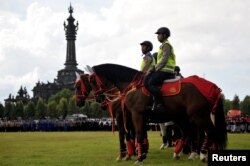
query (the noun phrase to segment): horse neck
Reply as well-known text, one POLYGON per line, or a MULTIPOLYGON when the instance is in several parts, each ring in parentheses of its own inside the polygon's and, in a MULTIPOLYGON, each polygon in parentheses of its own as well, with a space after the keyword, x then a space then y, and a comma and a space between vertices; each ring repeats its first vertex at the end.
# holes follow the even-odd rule
POLYGON ((117 71, 119 72, 112 72, 114 71, 110 69, 112 68, 108 68, 108 70, 102 70, 98 69, 96 72, 96 74, 101 81, 105 88, 114 86, 118 88, 120 90, 118 91, 123 91, 127 89, 131 84, 131 83, 136 82, 142 79, 143 75, 143 73, 138 71, 132 70, 131 69, 125 70, 129 73, 124 74, 124 70, 120 70, 122 71, 120 73, 118 68, 117 71))

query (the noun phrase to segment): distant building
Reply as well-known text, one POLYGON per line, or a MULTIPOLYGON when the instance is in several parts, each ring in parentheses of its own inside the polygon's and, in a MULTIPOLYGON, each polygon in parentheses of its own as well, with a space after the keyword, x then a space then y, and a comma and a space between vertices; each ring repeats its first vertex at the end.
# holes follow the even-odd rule
POLYGON ((21 101, 24 103, 27 103, 30 99, 30 97, 28 93, 27 92, 26 87, 22 88, 24 87, 21 86, 16 96, 15 96, 11 94, 9 94, 9 96, 6 100, 5 98, 5 102, 11 102, 15 103, 21 101))
POLYGON ((74 23, 75 19, 72 15, 73 11, 73 7, 71 5, 68 9, 70 15, 67 19, 68 24, 67 25, 64 21, 64 27, 67 43, 66 58, 66 62, 63 64, 65 65, 64 69, 59 70, 56 79, 54 79, 54 82, 46 82, 48 83, 37 82, 35 86, 32 91, 33 91, 33 95, 34 99, 38 99, 40 97, 47 100, 52 95, 65 88, 69 89, 73 91, 74 89, 74 83, 76 79, 75 71, 76 72, 80 73, 84 73, 83 71, 77 68, 76 53, 75 48, 75 44, 76 36, 78 28, 78 21, 75 25, 74 23))

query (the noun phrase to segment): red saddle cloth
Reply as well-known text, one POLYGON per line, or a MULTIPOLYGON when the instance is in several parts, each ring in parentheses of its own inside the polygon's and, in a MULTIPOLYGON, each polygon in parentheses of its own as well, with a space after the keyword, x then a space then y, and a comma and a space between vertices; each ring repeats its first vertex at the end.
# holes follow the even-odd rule
POLYGON ((215 104, 220 96, 221 92, 221 89, 215 84, 207 80, 202 78, 195 75, 184 78, 183 78, 174 82, 168 82, 163 84, 161 89, 163 96, 169 96, 178 94, 181 90, 181 84, 184 83, 189 83, 193 84, 208 101, 213 105, 215 104))
POLYGON ((202 78, 195 75, 188 77, 181 80, 182 83, 192 83, 208 101, 213 105, 217 104, 218 101, 221 95, 221 89, 215 84, 207 80, 202 78))
POLYGON ((165 96, 170 96, 175 95, 179 93, 181 89, 181 82, 182 81, 178 80, 174 82, 164 82, 161 88, 162 95, 165 96))

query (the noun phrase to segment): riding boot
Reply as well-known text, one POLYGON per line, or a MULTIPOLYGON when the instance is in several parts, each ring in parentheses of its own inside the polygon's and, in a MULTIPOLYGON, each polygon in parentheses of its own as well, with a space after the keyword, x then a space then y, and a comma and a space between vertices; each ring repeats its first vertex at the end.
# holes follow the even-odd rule
POLYGON ((162 99, 159 98, 161 97, 157 97, 155 96, 153 97, 154 101, 152 108, 152 111, 161 111, 159 110, 163 109, 163 104, 162 99))

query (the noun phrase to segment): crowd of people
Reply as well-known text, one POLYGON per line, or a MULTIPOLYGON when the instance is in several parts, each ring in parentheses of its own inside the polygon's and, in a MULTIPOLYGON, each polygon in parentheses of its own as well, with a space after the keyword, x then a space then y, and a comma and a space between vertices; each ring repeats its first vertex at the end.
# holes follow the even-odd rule
POLYGON ((0 120, 0 132, 9 132, 24 131, 22 132, 29 131, 110 131, 112 130, 112 126, 111 121, 99 119, 90 119, 82 120, 62 119, 41 119, 39 120, 0 120))

